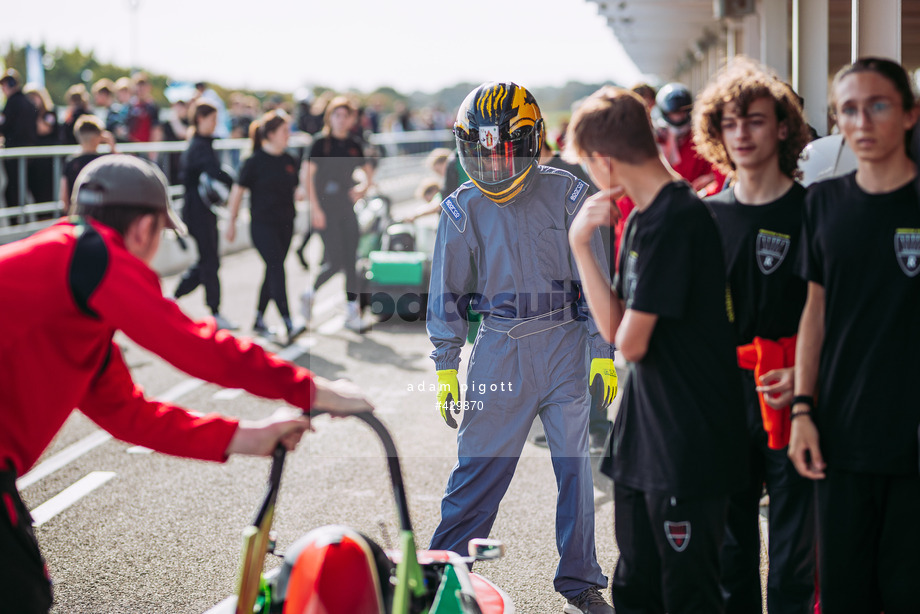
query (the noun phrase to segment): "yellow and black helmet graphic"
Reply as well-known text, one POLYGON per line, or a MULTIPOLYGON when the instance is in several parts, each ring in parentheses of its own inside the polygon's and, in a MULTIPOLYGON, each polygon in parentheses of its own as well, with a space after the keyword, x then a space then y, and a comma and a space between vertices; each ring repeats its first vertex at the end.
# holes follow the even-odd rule
POLYGON ((481 85, 472 91, 461 104, 454 127, 460 162, 473 183, 489 198, 498 204, 507 203, 521 192, 536 174, 535 167, 543 142, 543 122, 540 110, 532 94, 523 87, 512 83, 491 82, 481 85))

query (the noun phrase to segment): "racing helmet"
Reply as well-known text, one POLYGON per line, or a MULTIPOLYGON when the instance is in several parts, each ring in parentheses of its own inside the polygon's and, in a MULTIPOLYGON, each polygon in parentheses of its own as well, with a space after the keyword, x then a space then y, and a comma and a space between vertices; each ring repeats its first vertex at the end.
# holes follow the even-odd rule
POLYGON ((840 134, 834 134, 814 140, 805 147, 799 156, 798 167, 802 174, 801 182, 806 187, 813 183, 846 174, 856 169, 857 165, 857 158, 840 134))
POLYGON ((227 165, 223 165, 221 168, 222 173, 217 176, 213 176, 207 172, 202 172, 199 176, 198 193, 203 203, 207 206, 221 206, 227 203, 232 185, 236 178, 235 171, 227 165))
POLYGON ((471 92, 460 106, 454 128, 460 163, 471 180, 484 195, 497 204, 507 203, 520 194, 536 175, 536 167, 543 140, 543 119, 539 108, 532 94, 523 87, 510 82, 492 82, 482 84, 471 92))
POLYGON ((681 83, 673 82, 665 85, 660 89, 656 96, 656 105, 660 111, 664 120, 669 124, 676 127, 681 127, 688 124, 691 120, 690 114, 693 104, 693 98, 687 86, 681 83), (668 116, 669 114, 682 112, 683 111, 687 112, 684 118, 676 121, 668 116))

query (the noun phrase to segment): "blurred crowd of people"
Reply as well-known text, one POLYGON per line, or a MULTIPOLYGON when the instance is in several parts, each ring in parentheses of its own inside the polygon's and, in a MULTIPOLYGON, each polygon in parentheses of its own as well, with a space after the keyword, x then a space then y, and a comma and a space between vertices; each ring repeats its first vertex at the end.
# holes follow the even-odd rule
MULTIPOLYGON (((186 141, 189 137, 190 116, 197 101, 206 100, 218 109, 215 138, 246 138, 254 120, 267 111, 282 110, 292 117, 292 131, 312 135, 322 131, 324 111, 336 92, 325 91, 318 95, 304 87, 288 99, 276 94, 261 99, 251 94, 233 91, 225 99, 206 83, 169 85, 164 92, 169 107, 161 107, 155 97, 150 77, 142 71, 114 80, 102 78, 90 85, 81 83, 69 87, 62 105, 57 104, 43 86, 24 82, 18 70, 9 69, 0 78, 5 104, 0 119, 0 135, 5 149, 25 147, 80 144, 77 122, 85 115, 96 116, 103 125, 102 143, 116 148, 118 143, 148 143, 162 141, 186 141)), ((353 133, 359 139, 370 133, 411 131, 449 128, 453 118, 442 108, 410 109, 405 103, 397 102, 390 111, 386 109, 386 102, 381 96, 371 96, 365 103, 352 96, 358 114, 353 133)), ((5 206, 53 202, 60 178, 55 177, 54 160, 50 157, 29 157, 22 174, 18 157, 4 158, 5 188, 2 192, 5 206)), ((173 184, 177 180, 179 152, 158 157, 155 151, 145 156, 157 162, 173 184)), ((66 195, 60 193, 57 199, 66 202, 66 195)), ((235 167, 240 162, 238 155, 234 159, 235 167)))

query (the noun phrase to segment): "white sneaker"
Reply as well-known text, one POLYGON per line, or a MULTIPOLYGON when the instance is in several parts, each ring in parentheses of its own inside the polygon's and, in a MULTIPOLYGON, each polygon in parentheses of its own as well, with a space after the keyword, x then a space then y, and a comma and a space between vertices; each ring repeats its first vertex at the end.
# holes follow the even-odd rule
POLYGON ((372 328, 373 323, 363 318, 357 301, 350 301, 346 303, 346 318, 344 326, 350 330, 360 333, 366 332, 372 328))
POLYGON ((239 325, 238 325, 227 319, 220 313, 216 313, 213 317, 214 317, 218 330, 227 330, 234 331, 239 329, 239 325))
POLYGON ((300 295, 301 313, 305 321, 306 326, 310 325, 312 318, 312 310, 314 299, 314 293, 312 289, 308 289, 300 295))

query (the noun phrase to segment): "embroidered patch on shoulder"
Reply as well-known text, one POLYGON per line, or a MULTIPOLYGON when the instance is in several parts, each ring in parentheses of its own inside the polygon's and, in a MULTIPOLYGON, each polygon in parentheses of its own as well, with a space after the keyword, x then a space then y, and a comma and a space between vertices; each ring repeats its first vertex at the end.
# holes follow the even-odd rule
POLYGON ((691 523, 687 521, 676 522, 666 521, 664 523, 665 534, 669 543, 676 552, 683 552, 688 546, 691 535, 691 523))
POLYGON ((458 230, 459 232, 463 233, 465 229, 466 219, 464 212, 460 207, 458 202, 452 197, 448 197, 443 200, 441 204, 442 209, 450 216, 452 222, 458 230))
POLYGON ((442 207, 453 217, 453 219, 458 221, 462 218, 462 214, 455 204, 451 198, 448 198, 443 201, 442 207))
POLYGON ((569 196, 568 199, 573 204, 587 187, 587 184, 581 180, 577 180, 576 184, 569 196))

